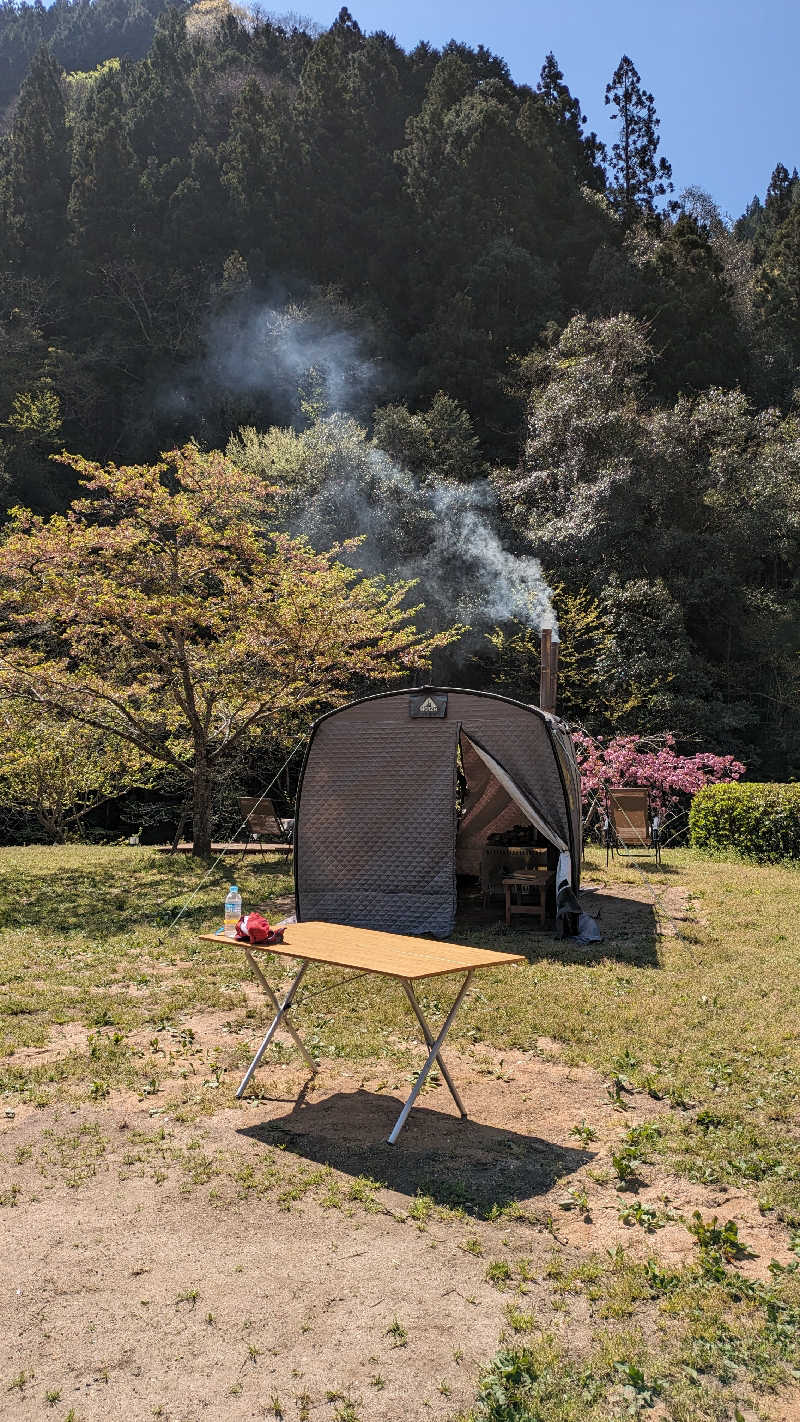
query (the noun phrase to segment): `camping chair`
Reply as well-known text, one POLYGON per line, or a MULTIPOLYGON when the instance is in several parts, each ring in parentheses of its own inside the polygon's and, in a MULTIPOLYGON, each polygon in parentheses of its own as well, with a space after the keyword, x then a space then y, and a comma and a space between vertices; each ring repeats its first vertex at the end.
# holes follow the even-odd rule
POLYGON ((242 819, 249 833, 250 839, 258 843, 262 853, 266 857, 262 841, 265 837, 269 840, 273 840, 277 837, 281 844, 290 847, 293 839, 294 822, 292 818, 283 819, 277 812, 271 799, 267 798, 252 798, 240 797, 239 803, 242 819))
POLYGON ((615 853, 632 855, 654 853, 656 864, 661 864, 660 816, 653 812, 649 791, 641 787, 613 787, 606 790, 605 822, 606 862, 615 853))

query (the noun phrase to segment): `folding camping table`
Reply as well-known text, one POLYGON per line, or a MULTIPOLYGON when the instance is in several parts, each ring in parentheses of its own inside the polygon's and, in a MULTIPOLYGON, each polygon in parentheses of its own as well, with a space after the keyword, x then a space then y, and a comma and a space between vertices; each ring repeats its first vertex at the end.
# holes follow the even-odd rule
POLYGON ((242 947, 251 970, 275 1009, 275 1016, 237 1091, 237 1099, 241 1098, 279 1026, 283 1022, 312 1071, 318 1069, 288 1017, 298 988, 312 962, 396 978, 401 983, 430 1051, 388 1139, 394 1144, 433 1065, 436 1061, 462 1118, 468 1116, 450 1074, 439 1052, 477 970, 524 962, 522 955, 493 952, 449 943, 324 922, 306 921, 286 926, 283 943, 263 948, 221 933, 199 935, 208 942, 233 942, 242 947), (466 974, 437 1037, 426 1021, 414 991, 413 981, 453 973, 466 974), (302 960, 283 1002, 279 1002, 254 955, 262 951, 302 960))

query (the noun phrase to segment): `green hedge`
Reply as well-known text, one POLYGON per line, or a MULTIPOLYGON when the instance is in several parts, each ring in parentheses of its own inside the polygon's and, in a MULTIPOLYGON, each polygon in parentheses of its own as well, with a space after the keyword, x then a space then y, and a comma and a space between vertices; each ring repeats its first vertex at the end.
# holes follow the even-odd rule
POLYGON ((706 787, 694 795, 689 816, 690 843, 695 847, 708 850, 734 850, 747 857, 762 861, 775 861, 790 858, 800 858, 800 784, 725 783, 706 787))

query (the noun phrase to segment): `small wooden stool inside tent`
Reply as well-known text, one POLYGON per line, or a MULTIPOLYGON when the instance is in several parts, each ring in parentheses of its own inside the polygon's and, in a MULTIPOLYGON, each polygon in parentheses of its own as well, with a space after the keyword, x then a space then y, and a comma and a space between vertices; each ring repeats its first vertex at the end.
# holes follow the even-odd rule
POLYGON ((555 877, 552 871, 542 870, 518 871, 502 880, 505 890, 505 924, 510 927, 512 915, 527 915, 535 917, 542 925, 545 921, 547 888, 555 877))

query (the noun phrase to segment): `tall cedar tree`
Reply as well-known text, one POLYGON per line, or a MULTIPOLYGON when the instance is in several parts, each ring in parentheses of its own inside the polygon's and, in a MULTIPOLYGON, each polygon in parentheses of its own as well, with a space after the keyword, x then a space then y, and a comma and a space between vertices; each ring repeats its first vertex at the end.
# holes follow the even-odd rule
POLYGON ((287 96, 279 88, 266 95, 255 77, 245 83, 233 108, 227 138, 219 151, 223 187, 230 203, 237 241, 237 249, 244 254, 252 271, 265 276, 282 261, 288 261, 301 194, 297 190, 297 173, 301 162, 296 130, 287 96))
POLYGON ((796 358, 800 355, 800 201, 795 200, 788 210, 786 218, 777 229, 766 253, 762 278, 763 302, 771 324, 790 342, 796 358))
POLYGON ((70 184, 70 153, 62 88, 63 72, 45 49, 39 49, 23 84, 11 134, 5 186, 5 217, 7 251, 12 260, 26 271, 51 276, 62 268, 67 228, 66 215, 70 184))
POLYGON ((640 76, 629 57, 624 55, 606 88, 605 104, 612 106, 611 119, 620 123, 619 140, 612 145, 610 163, 612 181, 610 192, 626 224, 630 226, 639 212, 654 212, 656 198, 673 191, 671 164, 663 156, 657 159, 659 120, 656 115, 653 95, 642 88, 640 76))
POLYGON ((606 156, 605 146, 594 132, 586 134, 583 126, 587 123, 586 115, 582 114, 580 101, 571 94, 552 51, 547 54, 541 70, 536 92, 541 96, 541 100, 573 155, 576 175, 580 181, 600 190, 604 189, 606 182, 603 166, 606 156))
POLYGON ((781 225, 789 215, 790 210, 800 188, 800 181, 796 167, 791 175, 783 164, 779 163, 773 171, 765 198, 764 209, 774 229, 781 225))
POLYGON ((126 124, 126 98, 123 73, 109 69, 99 76, 89 92, 75 126, 74 159, 74 178, 69 207, 73 239, 80 255, 92 269, 106 262, 123 260, 129 253, 136 227, 139 204, 138 171, 126 124))

